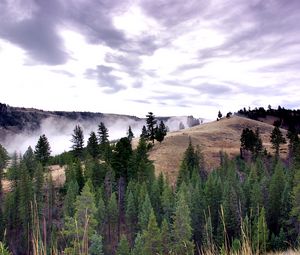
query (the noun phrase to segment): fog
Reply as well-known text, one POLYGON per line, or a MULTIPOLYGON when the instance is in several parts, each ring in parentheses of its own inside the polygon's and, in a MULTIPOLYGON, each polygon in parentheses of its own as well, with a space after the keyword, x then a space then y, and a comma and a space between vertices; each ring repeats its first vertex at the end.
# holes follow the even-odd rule
MULTIPOLYGON (((146 123, 145 119, 135 119, 127 116, 111 115, 99 118, 95 118, 91 120, 85 120, 79 119, 75 120, 71 120, 64 117, 50 117, 41 121, 39 129, 34 131, 26 130, 21 133, 15 134, 10 133, 6 135, 4 141, 0 141, 1 144, 6 148, 9 153, 17 152, 23 154, 30 145, 34 150, 40 135, 45 134, 48 139, 52 151, 51 155, 55 155, 71 149, 72 144, 71 142, 73 131, 76 125, 80 125, 84 133, 85 146, 91 132, 94 131, 97 135, 98 126, 102 121, 108 129, 109 137, 110 141, 118 139, 127 135, 128 128, 130 125, 135 137, 140 137, 142 126, 147 124, 146 123)), ((175 131, 181 128, 191 126, 191 117, 184 116, 180 117, 172 117, 165 121, 165 125, 168 127, 169 131, 175 131)), ((193 118, 192 120, 198 120, 193 118)))

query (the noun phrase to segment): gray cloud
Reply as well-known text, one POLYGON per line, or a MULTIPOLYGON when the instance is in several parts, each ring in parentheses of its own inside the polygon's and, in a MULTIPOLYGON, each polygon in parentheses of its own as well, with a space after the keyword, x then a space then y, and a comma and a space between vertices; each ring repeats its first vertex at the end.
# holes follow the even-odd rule
POLYGON ((194 0, 182 2, 182 0, 160 0, 154 1, 150 0, 142 1, 142 6, 144 10, 149 16, 153 17, 159 21, 167 27, 175 26, 182 22, 196 17, 202 13, 205 9, 208 4, 209 6, 209 1, 204 1, 194 0))
POLYGON ((202 94, 215 95, 229 94, 233 91, 231 87, 227 85, 204 83, 206 84, 202 84, 194 88, 202 94))
POLYGON ((1 26, 0 27, 0 37, 1 37, 13 43, 26 50, 29 57, 40 64, 56 65, 65 63, 68 57, 63 45, 63 42, 56 30, 56 22, 60 21, 58 16, 58 2, 54 1, 49 4, 45 1, 40 1, 38 7, 34 1, 28 1, 27 6, 22 6, 20 1, 14 1, 14 3, 7 1, 0 5, 1 26))
POLYGON ((117 76, 111 73, 115 70, 112 67, 103 65, 99 65, 94 69, 87 69, 85 73, 85 77, 89 79, 96 79, 100 87, 102 87, 104 92, 109 94, 118 92, 119 91, 125 89, 125 86, 120 83, 120 78, 117 76))

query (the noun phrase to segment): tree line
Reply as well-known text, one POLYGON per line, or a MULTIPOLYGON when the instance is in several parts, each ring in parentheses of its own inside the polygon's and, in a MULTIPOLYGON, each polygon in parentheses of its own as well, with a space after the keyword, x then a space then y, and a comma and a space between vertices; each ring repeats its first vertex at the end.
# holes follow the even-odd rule
POLYGON ((271 250, 284 250, 291 247, 298 247, 300 219, 300 147, 297 135, 288 134, 290 161, 282 161, 276 154, 283 137, 274 130, 270 136, 274 143, 275 156, 265 155, 258 130, 241 130, 241 149, 251 152, 250 160, 239 156, 230 160, 225 153, 220 152, 220 166, 209 173, 205 167, 205 161, 201 149, 190 140, 182 159, 176 184, 172 186, 162 174, 155 176, 153 163, 147 157, 152 143, 151 130, 156 128, 149 128, 149 137, 140 136, 137 147, 133 150, 132 143, 133 133, 128 129, 127 136, 114 143, 109 143, 109 132, 105 125, 100 123, 98 132, 90 135, 87 147, 83 147, 81 129, 76 126, 72 137, 73 144, 72 151, 50 158, 51 147, 43 135, 39 140, 34 150, 30 148, 22 155, 13 154, 11 165, 4 174, 4 170, 8 157, 5 148, 0 147, 0 179, 3 176, 11 182, 10 191, 4 195, 0 188, 1 207, 0 214, 0 238, 7 248, 15 254, 79 254, 153 255, 157 254, 192 255, 210 251, 214 254, 223 254, 241 251, 246 244, 253 252, 264 253, 271 250), (56 187, 47 166, 54 163, 59 163, 66 166, 65 174, 66 178, 63 187, 56 187))

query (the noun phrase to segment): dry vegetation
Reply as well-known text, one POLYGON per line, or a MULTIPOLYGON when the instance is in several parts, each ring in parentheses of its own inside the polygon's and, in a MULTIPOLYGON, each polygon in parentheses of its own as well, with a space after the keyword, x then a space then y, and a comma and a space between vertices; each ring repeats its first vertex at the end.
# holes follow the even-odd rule
MULTIPOLYGON (((187 129, 169 133, 161 144, 156 143, 150 154, 150 159, 154 161, 156 173, 163 172, 170 182, 171 183, 175 182, 182 157, 184 152, 188 145, 190 138, 194 146, 199 145, 204 155, 205 167, 209 171, 218 166, 220 161, 219 156, 219 151, 225 151, 231 158, 240 154, 240 138, 242 129, 247 127, 253 129, 253 130, 259 127, 264 146, 268 152, 273 152, 270 141, 270 135, 274 127, 271 125, 257 121, 240 117, 234 116, 228 119, 225 118, 218 121, 207 123, 187 129)), ((287 145, 282 147, 281 156, 286 158, 287 149, 287 145)), ((283 134, 286 135, 286 131, 282 130, 283 134)))

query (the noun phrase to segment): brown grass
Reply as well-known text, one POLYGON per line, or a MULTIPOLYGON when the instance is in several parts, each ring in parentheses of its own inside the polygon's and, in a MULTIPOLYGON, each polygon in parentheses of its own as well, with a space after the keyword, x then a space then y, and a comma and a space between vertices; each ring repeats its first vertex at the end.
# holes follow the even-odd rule
MULTIPOLYGON (((61 187, 64 185, 65 181, 65 166, 62 167, 58 165, 51 165, 53 166, 49 166, 49 172, 51 173, 53 182, 56 188, 57 187, 61 187)), ((5 179, 3 180, 2 181, 2 185, 4 193, 9 192, 11 188, 11 182, 5 179)))
MULTIPOLYGON (((154 161, 155 168, 157 173, 163 172, 173 185, 176 180, 178 171, 183 154, 187 147, 189 142, 190 137, 194 146, 198 145, 201 147, 204 157, 206 170, 210 171, 214 168, 218 167, 220 162, 219 155, 219 151, 224 151, 232 158, 240 153, 240 138, 242 129, 247 127, 253 129, 259 128, 263 142, 263 144, 267 151, 273 153, 273 149, 271 148, 270 135, 274 126, 257 121, 235 116, 231 118, 229 119, 223 119, 179 131, 169 133, 161 144, 157 143, 155 145, 149 154, 150 159, 154 161)), ((287 153, 287 145, 282 146, 281 157, 286 157, 287 153)), ((283 134, 286 135, 286 130, 282 130, 283 134)))

